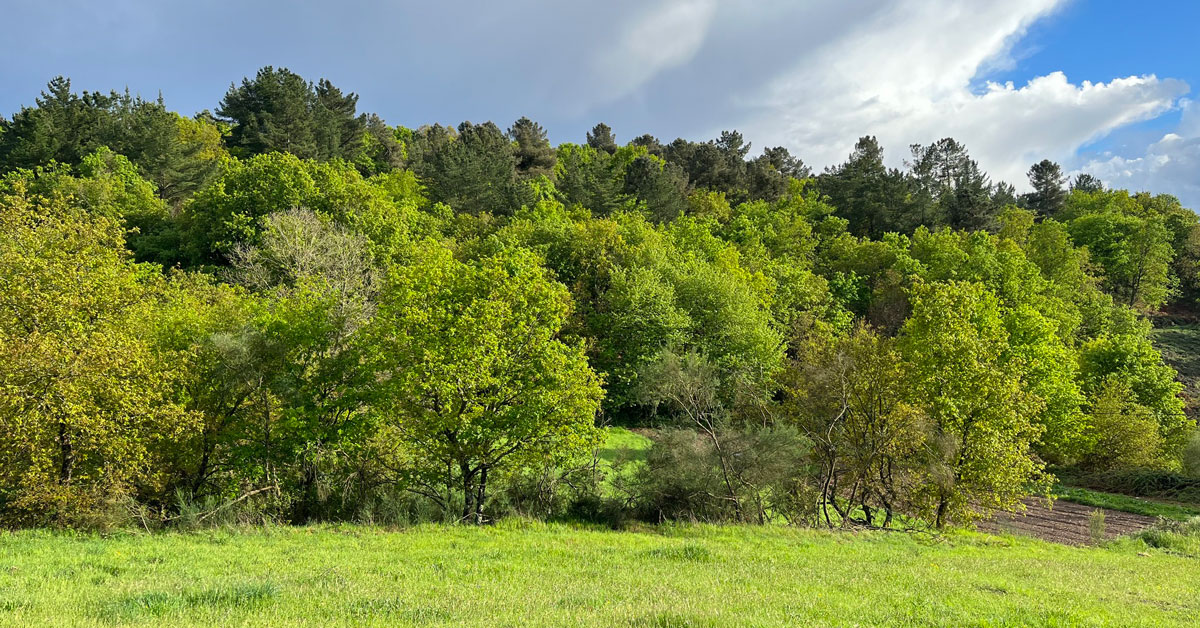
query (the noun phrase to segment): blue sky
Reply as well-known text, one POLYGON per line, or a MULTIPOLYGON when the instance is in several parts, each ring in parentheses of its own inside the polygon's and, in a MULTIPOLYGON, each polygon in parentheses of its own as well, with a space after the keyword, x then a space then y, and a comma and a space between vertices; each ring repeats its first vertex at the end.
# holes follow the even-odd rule
POLYGON ((1192 40, 1200 3, 1184 0, 1145 3, 1091 0, 616 0, 596 4, 546 0, 443 0, 437 3, 359 0, 212 0, 206 3, 141 0, 23 2, 4 8, 6 38, 0 41, 0 112, 6 115, 33 101, 49 77, 69 75, 77 89, 129 89, 153 98, 161 90, 169 107, 188 114, 215 106, 231 83, 267 64, 286 66, 313 80, 322 76, 361 95, 360 109, 377 112, 392 124, 494 120, 503 127, 525 114, 547 126, 554 141, 581 141, 586 130, 601 119, 614 127, 621 141, 646 132, 665 138, 706 139, 726 128, 740 128, 757 147, 784 145, 817 168, 843 160, 859 135, 877 134, 893 164, 901 166, 909 145, 951 136, 961 139, 993 177, 1022 185, 1028 164, 1048 156, 1074 172, 1091 171, 1112 185, 1177 194, 1191 207, 1200 207, 1200 107, 1189 104, 1200 81, 1200 59, 1192 40))

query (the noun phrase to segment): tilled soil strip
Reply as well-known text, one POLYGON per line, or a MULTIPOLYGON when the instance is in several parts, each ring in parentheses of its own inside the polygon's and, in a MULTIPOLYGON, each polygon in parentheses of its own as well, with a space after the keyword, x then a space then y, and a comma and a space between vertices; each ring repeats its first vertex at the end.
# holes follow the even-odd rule
POLYGON ((1102 510, 1105 516, 1104 523, 1105 537, 1109 538, 1137 532, 1153 525, 1157 522, 1156 518, 1142 515, 1094 507, 1058 500, 1048 509, 1044 500, 1025 499, 1026 511, 1018 514, 1004 513, 978 525, 979 529, 989 532, 1019 534, 1070 545, 1084 545, 1092 542, 1089 522, 1093 511, 1102 510))

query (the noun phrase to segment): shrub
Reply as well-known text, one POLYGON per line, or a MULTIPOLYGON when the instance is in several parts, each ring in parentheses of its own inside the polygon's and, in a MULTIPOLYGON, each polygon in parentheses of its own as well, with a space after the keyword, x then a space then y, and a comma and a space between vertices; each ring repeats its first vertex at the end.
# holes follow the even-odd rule
POLYGON ((1184 450, 1182 457, 1182 466, 1184 474, 1196 478, 1200 478, 1200 430, 1196 430, 1193 434, 1184 450))
POLYGON ((1137 536, 1149 546, 1173 553, 1196 557, 1200 557, 1200 517, 1195 517, 1185 522, 1163 522, 1141 533, 1137 536))
POLYGON ((1158 425, 1149 409, 1133 401, 1133 395, 1128 385, 1121 380, 1109 378, 1094 405, 1092 424, 1095 436, 1095 445, 1084 461, 1085 466, 1094 470, 1104 470, 1153 467, 1161 464, 1160 454, 1164 445, 1158 425))
POLYGON ((796 497, 805 494, 808 442, 794 429, 778 426, 722 430, 717 441, 724 455, 718 453, 714 440, 703 434, 689 430, 671 429, 660 432, 649 452, 645 466, 640 469, 634 483, 639 515, 649 520, 738 521, 763 523, 779 517, 791 522, 803 517, 808 503, 796 497), (729 495, 728 486, 733 486, 734 496, 729 495))

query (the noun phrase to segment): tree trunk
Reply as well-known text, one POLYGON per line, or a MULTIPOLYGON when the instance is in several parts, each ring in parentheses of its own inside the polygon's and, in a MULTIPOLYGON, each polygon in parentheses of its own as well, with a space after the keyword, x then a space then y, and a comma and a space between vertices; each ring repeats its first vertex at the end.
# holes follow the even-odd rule
POLYGON ((486 496, 486 489, 488 466, 482 465, 480 469, 480 476, 478 484, 478 492, 475 501, 475 525, 482 525, 484 522, 483 508, 486 496))
POLYGON ((73 470, 73 450, 69 435, 67 433, 67 427, 65 423, 60 422, 58 428, 58 435, 60 454, 61 459, 60 464, 60 483, 66 484, 70 482, 73 470))
POLYGON ((460 472, 462 476, 463 498, 464 500, 462 513, 460 521, 466 522, 471 519, 474 512, 474 506, 473 502, 474 494, 474 477, 475 473, 466 462, 460 462, 460 472))

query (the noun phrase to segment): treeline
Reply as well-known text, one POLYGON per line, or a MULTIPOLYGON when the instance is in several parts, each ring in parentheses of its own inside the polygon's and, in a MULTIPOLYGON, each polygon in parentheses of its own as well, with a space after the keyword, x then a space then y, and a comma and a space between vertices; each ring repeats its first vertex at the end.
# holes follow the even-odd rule
POLYGON ((876 141, 864 137, 846 162, 817 175, 782 147, 758 153, 734 131, 706 143, 641 136, 622 146, 602 123, 580 144, 551 145, 542 126, 523 117, 505 131, 491 123, 403 128, 357 111, 357 98, 323 80, 313 84, 286 70, 266 68, 230 89, 214 112, 187 118, 127 93, 76 95, 62 78, 0 130, 0 524, 82 526, 193 521, 232 510, 277 520, 489 520, 505 513, 604 520, 676 518, 885 526, 969 522, 1049 486, 1048 463, 1096 471, 1137 468, 1195 472, 1200 466, 1200 442, 1174 375, 1148 340, 1152 310, 1193 307, 1200 282, 1200 220, 1171 197, 1111 190, 1086 174, 1067 184, 1057 164, 1034 164, 1029 195, 987 177, 960 144, 948 139, 916 147, 905 170, 887 169, 876 141), (596 462, 604 425, 657 427, 647 462, 633 468, 596 462))

